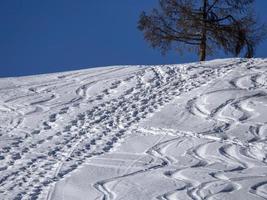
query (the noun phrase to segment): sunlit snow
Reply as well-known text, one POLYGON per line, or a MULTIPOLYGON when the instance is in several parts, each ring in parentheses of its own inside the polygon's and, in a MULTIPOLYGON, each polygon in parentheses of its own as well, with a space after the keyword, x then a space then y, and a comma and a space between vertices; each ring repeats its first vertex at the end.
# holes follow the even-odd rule
POLYGON ((148 66, 118 66, 32 76, 0 79, 0 199, 6 200, 13 199, 78 200, 145 200, 156 199, 160 200, 189 199, 267 199, 267 59, 224 59, 180 65, 148 66))

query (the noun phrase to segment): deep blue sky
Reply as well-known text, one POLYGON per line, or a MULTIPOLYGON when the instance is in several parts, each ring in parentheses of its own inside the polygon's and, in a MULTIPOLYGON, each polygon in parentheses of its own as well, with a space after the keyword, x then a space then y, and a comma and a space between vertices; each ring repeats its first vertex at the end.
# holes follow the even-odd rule
MULTIPOLYGON (((0 77, 26 75, 86 68, 96 66, 131 64, 164 64, 188 62, 198 60, 195 55, 185 53, 182 57, 175 53, 171 53, 166 56, 162 56, 159 51, 152 49, 144 40, 141 32, 136 29, 138 17, 142 10, 149 10, 158 4, 156 0, 48 0, 44 1, 40 0, 0 0, 0 77)), ((256 0, 256 10, 262 21, 267 21, 267 0, 256 0)), ((258 47, 256 57, 267 57, 267 43, 266 41, 258 47)))

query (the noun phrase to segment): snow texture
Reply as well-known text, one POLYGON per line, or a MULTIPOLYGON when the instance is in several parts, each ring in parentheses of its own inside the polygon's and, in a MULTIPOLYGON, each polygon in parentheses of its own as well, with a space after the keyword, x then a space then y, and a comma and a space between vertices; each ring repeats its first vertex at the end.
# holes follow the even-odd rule
POLYGON ((195 200, 206 199, 267 199, 267 59, 225 59, 181 65, 147 66, 119 66, 15 78, 0 78, 0 199, 7 200, 11 199, 78 200, 146 200, 155 199, 160 200, 191 199, 195 200))

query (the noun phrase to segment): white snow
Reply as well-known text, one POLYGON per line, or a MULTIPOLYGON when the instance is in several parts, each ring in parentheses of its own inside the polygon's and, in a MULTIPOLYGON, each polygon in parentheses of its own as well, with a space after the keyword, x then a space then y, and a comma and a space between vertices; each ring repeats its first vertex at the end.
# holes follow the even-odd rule
POLYGON ((224 59, 181 65, 147 66, 118 66, 32 76, 0 79, 0 199, 6 200, 13 199, 80 200, 145 200, 156 199, 160 200, 189 199, 267 199, 267 59, 224 59))

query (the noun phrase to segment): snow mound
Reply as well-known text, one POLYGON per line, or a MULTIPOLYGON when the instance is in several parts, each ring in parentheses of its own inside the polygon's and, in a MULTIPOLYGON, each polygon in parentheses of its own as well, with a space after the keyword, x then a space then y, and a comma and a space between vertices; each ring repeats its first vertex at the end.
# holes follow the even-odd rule
POLYGON ((0 199, 49 199, 54 200, 93 199, 114 200, 112 199, 139 200, 157 199, 161 200, 184 199, 267 199, 267 64, 267 59, 226 59, 180 65, 148 66, 117 66, 33 76, 0 79, 0 199))

